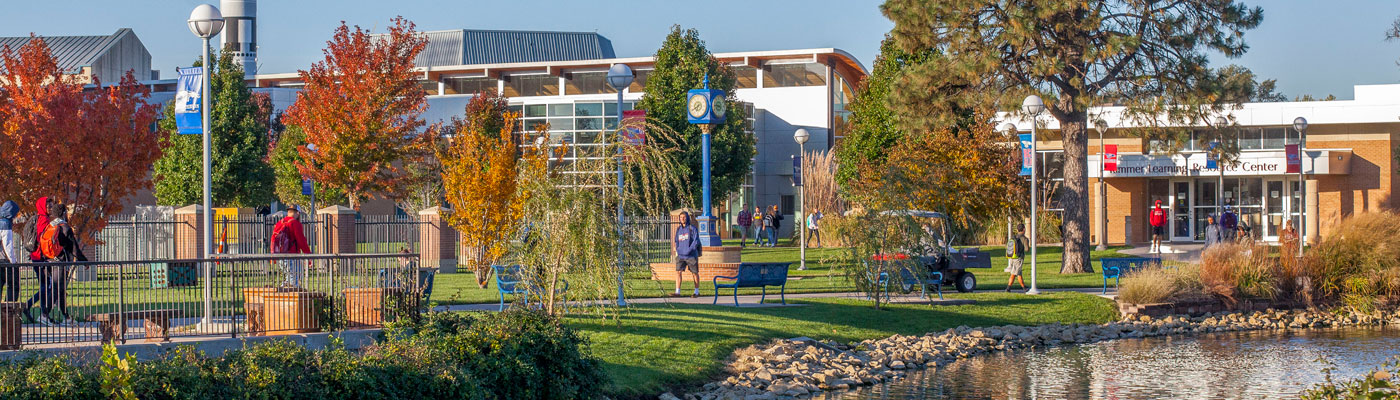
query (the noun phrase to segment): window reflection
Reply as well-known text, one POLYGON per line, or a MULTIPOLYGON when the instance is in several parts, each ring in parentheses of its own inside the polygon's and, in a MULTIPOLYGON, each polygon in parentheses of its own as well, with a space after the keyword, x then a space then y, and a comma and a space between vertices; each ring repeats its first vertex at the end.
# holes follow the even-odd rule
POLYGON ((818 63, 799 63, 795 64, 769 64, 764 66, 763 84, 765 88, 772 87, 824 86, 826 82, 826 66, 818 63))

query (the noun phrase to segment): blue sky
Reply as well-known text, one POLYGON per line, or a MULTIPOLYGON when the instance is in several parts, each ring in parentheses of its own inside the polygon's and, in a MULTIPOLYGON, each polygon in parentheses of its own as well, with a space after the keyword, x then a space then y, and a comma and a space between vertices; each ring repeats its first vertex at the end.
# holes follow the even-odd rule
MULTIPOLYGON (((402 15, 417 23, 421 30, 470 28, 497 29, 595 31, 611 39, 619 56, 651 55, 671 24, 697 28, 712 52, 834 47, 849 51, 868 67, 878 51, 879 41, 893 25, 878 12, 879 0, 717 0, 694 2, 622 0, 604 1, 524 0, 502 1, 459 0, 339 1, 317 0, 266 0, 259 3, 260 58, 263 72, 294 72, 321 58, 323 44, 340 20, 379 30, 395 15, 402 15)), ((1384 42, 1382 33, 1400 13, 1400 0, 1253 0, 1246 3, 1265 7, 1265 23, 1245 36, 1252 50, 1237 61, 1214 57, 1216 63, 1237 63, 1251 68, 1261 77, 1278 79, 1282 92, 1291 97, 1304 93, 1352 98, 1352 84, 1400 83, 1400 42, 1384 42)), ((171 77, 175 66, 187 65, 199 53, 198 42, 184 26, 190 10, 203 0, 54 0, 9 2, 0 16, 0 36, 108 34, 122 27, 132 27, 154 56, 154 68, 171 77)))

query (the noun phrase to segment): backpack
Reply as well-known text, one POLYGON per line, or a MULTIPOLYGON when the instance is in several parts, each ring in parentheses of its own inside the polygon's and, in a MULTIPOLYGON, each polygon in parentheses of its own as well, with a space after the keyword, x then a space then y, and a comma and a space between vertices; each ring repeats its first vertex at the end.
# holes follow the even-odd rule
POLYGON ((296 252, 298 246, 295 239, 288 228, 284 226, 283 229, 277 231, 277 234, 273 237, 272 249, 273 253, 283 254, 296 252))
POLYGON ((51 225, 51 229, 46 229, 39 237, 38 244, 39 250, 43 257, 50 260, 60 259, 64 253, 64 249, 60 242, 60 233, 67 224, 61 223, 56 225, 51 225))

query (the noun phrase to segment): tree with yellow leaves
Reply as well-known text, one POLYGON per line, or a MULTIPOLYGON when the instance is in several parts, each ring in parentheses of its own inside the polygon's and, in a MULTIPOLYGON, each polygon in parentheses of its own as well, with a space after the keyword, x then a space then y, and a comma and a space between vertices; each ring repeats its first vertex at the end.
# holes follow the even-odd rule
POLYGON ((464 252, 469 253, 466 262, 476 275, 478 286, 485 288, 491 264, 505 255, 510 236, 515 231, 522 216, 523 204, 528 193, 519 189, 521 156, 518 137, 514 132, 519 115, 508 110, 504 99, 492 91, 474 97, 467 107, 467 119, 453 124, 457 129, 450 138, 448 146, 436 146, 442 167, 442 178, 445 198, 452 207, 445 220, 459 232, 464 252))

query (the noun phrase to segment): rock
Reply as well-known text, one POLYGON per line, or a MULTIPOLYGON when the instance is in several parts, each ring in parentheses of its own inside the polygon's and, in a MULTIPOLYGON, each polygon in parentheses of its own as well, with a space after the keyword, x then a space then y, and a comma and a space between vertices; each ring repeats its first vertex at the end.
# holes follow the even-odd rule
POLYGON ((669 392, 667 392, 662 394, 657 398, 660 400, 681 400, 680 398, 669 392))
POLYGON ((904 362, 896 360, 890 363, 890 368, 898 370, 906 368, 904 362))

